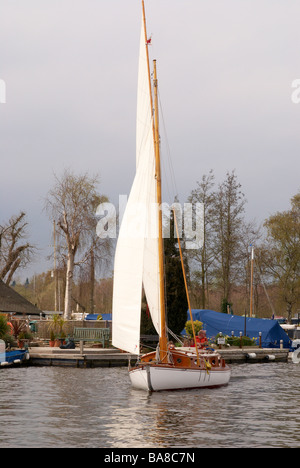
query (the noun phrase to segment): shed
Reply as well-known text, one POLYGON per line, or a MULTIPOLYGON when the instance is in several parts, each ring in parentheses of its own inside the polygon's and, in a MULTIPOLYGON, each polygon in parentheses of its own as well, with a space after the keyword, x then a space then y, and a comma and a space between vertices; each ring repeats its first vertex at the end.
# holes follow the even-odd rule
POLYGON ((18 293, 12 288, 7 285, 0 279, 0 313, 9 314, 15 314, 21 316, 21 315, 40 316, 43 312, 22 296, 18 293))

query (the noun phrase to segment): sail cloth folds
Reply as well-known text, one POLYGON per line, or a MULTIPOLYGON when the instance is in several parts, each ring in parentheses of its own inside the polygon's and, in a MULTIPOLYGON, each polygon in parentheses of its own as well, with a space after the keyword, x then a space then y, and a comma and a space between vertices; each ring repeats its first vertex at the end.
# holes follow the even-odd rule
POLYGON ((155 161, 154 141, 153 139, 152 104, 149 80, 144 28, 142 23, 139 65, 138 88, 136 155, 136 174, 121 225, 115 256, 114 275, 113 310, 113 323, 112 342, 114 346, 132 353, 139 353, 142 288, 143 283, 154 326, 159 334, 159 296, 158 229, 158 209, 156 203, 155 161))
POLYGON ((148 68, 147 46, 145 43, 146 37, 143 20, 141 31, 139 62, 138 85, 137 114, 136 146, 137 164, 137 171, 139 166, 139 162, 144 159, 149 160, 148 171, 148 177, 147 210, 146 230, 147 234, 145 238, 144 249, 143 278, 143 283, 148 306, 155 329, 160 337, 160 296, 159 273, 159 246, 158 242, 159 234, 159 215, 157 201, 157 191, 155 163, 154 134, 152 99, 150 90, 151 86, 148 68))

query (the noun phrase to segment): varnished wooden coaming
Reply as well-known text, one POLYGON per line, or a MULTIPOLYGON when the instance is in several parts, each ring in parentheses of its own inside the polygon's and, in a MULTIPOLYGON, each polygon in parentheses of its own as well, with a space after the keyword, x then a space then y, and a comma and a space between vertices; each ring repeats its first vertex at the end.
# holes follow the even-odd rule
POLYGON ((197 363, 197 356, 190 353, 174 350, 169 350, 169 363, 165 363, 155 360, 157 359, 156 352, 153 352, 143 355, 138 363, 135 368, 140 368, 138 367, 149 365, 157 367, 171 368, 190 369, 198 370, 215 371, 226 371, 229 369, 224 360, 219 355, 215 353, 211 354, 207 353, 199 353, 200 366, 197 363))

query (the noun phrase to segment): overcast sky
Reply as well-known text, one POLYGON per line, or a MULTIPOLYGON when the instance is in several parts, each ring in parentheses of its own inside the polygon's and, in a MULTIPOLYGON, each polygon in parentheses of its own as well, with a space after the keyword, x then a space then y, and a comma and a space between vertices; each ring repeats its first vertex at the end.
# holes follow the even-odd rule
MULTIPOLYGON (((0 79, 6 82, 6 104, 0 104, 0 148, 1 162, 0 185, 0 224, 23 209, 27 214, 30 225, 30 238, 40 249, 36 262, 28 271, 28 276, 45 270, 50 266, 46 259, 52 234, 52 224, 43 211, 43 200, 54 183, 54 174, 60 176, 66 167, 77 173, 99 174, 102 181, 98 189, 116 204, 119 194, 129 193, 135 170, 135 129, 137 73, 141 12, 141 0, 0 0, 0 79)), ((229 171, 235 170, 247 199, 247 217, 260 222, 277 211, 289 209, 290 198, 299 191, 300 104, 292 103, 292 82, 300 76, 300 2, 283 0, 146 0, 148 32, 152 37, 151 55, 158 60, 159 87, 168 139, 180 202, 184 202, 202 175, 214 170, 217 182, 221 182, 229 171)))

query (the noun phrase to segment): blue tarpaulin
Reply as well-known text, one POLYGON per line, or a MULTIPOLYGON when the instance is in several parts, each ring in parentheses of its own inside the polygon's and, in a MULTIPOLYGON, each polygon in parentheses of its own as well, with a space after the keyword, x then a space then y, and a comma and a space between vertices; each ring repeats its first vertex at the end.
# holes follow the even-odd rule
MULTIPOLYGON (((214 338, 217 334, 221 332, 225 335, 231 336, 233 331, 235 336, 240 336, 240 332, 242 332, 244 336, 245 328, 245 317, 238 316, 221 313, 210 310, 192 310, 193 319, 201 321, 203 324, 203 328, 206 332, 208 338, 214 338)), ((291 341, 288 336, 276 320, 251 318, 246 318, 246 336, 257 339, 257 345, 259 342, 259 331, 262 335, 262 347, 267 348, 280 348, 280 342, 282 339, 284 348, 290 348, 291 344, 291 341)), ((188 320, 190 320, 190 316, 188 311, 188 320)))
MULTIPOLYGON (((84 319, 87 320, 97 320, 97 319, 99 315, 100 314, 90 314, 84 319)), ((112 314, 101 314, 102 318, 105 322, 105 320, 111 321, 112 319, 112 314)))

